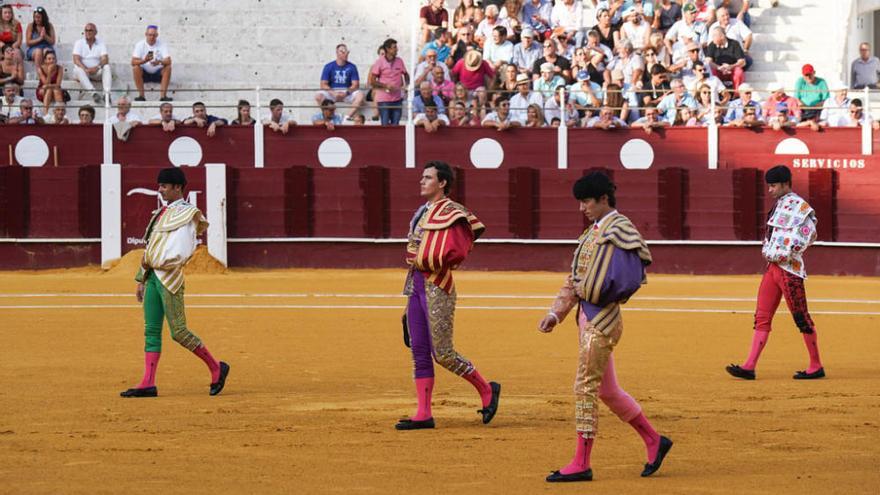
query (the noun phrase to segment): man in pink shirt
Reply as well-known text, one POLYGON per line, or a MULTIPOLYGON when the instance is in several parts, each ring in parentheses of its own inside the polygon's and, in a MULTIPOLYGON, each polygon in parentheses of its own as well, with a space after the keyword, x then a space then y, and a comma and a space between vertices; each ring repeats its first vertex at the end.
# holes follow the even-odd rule
POLYGON ((469 50, 463 58, 458 61, 452 69, 452 73, 457 77, 459 81, 469 92, 472 96, 476 96, 481 100, 480 105, 485 105, 486 94, 485 89, 489 87, 495 73, 490 64, 483 60, 480 52, 476 50, 469 50))
POLYGON ((369 76, 369 83, 373 90, 374 98, 379 108, 382 125, 398 125, 402 114, 403 104, 403 87, 409 84, 410 77, 407 71, 403 60, 397 57, 398 49, 397 42, 390 38, 383 43, 384 53, 372 66, 369 76))

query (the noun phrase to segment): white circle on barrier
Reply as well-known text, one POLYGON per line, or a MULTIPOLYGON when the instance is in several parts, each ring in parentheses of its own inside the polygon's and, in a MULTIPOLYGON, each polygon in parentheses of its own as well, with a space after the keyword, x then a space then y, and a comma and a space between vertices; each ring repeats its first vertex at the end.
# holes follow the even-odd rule
POLYGON ((16 161, 23 167, 41 167, 47 162, 49 155, 49 148, 45 140, 40 137, 32 135, 28 135, 20 139, 16 145, 14 153, 16 161))
POLYGON ((472 145, 470 152, 470 159, 473 165, 479 169, 496 169, 500 167, 504 159, 504 151, 502 146, 497 140, 490 138, 481 138, 472 145))
POLYGON ((788 138, 780 142, 779 142, 775 150, 775 154, 780 155, 806 155, 810 153, 808 146, 802 140, 795 138, 788 138))
POLYGON ((620 160, 622 164, 626 169, 641 170, 649 169, 653 163, 654 159, 654 152, 652 146, 645 140, 636 138, 628 141, 620 148, 620 160))
POLYGON ((318 151, 318 158, 319 162, 323 167, 332 168, 343 168, 350 164, 352 157, 352 151, 350 146, 345 139, 338 137, 326 138, 319 146, 318 151))
POLYGON ((190 137, 179 137, 172 142, 168 149, 168 159, 175 167, 188 166, 194 167, 199 165, 202 160, 202 149, 200 144, 194 139, 190 137))

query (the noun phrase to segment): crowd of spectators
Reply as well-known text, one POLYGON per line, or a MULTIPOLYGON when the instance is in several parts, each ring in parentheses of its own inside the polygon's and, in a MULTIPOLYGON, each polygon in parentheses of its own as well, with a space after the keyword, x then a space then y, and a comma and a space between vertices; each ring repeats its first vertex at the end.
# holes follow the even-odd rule
MULTIPOLYGON (((420 10, 419 58, 411 76, 399 53, 397 40, 387 38, 378 49, 364 85, 344 43, 336 46, 334 59, 322 68, 311 124, 331 130, 342 124, 365 125, 367 113, 384 125, 398 125, 407 107, 406 92, 411 82, 417 89, 412 102, 413 122, 432 133, 442 126, 478 126, 498 128, 558 126, 612 128, 635 127, 651 132, 665 126, 810 127, 857 125, 866 118, 859 99, 849 101, 845 84, 827 82, 807 63, 790 96, 781 85, 773 85, 763 99, 745 80, 753 61, 749 54, 753 41, 749 0, 464 0, 448 11, 445 0, 428 0, 420 10), (337 103, 345 106, 344 116, 337 113, 337 103)), ((71 97, 62 87, 65 70, 55 53, 56 31, 45 9, 37 7, 25 29, 16 18, 13 5, 0 5, 0 84, 4 85, 0 123, 70 123, 65 104, 71 97), (34 98, 23 98, 25 60, 33 62, 38 82, 34 98)), ((129 129, 145 122, 172 132, 178 125, 197 126, 211 136, 228 120, 208 114, 204 103, 193 104, 191 116, 176 116, 168 92, 172 69, 171 50, 159 36, 159 26, 147 25, 144 38, 134 45, 130 63, 137 94, 133 101, 145 101, 145 82, 159 83, 161 107, 157 116, 146 120, 132 111, 129 97, 118 98, 110 123, 129 129)), ((104 104, 104 93, 94 87, 99 81, 105 90, 113 85, 109 54, 94 23, 87 23, 72 50, 72 75, 97 104, 104 104)), ((853 88, 878 88, 880 61, 864 43, 850 71, 853 88)), ((273 99, 262 125, 285 135, 296 124, 280 99, 273 99)), ((241 100, 232 125, 254 125, 249 102, 241 100)), ((86 105, 75 114, 84 124, 93 122, 95 109, 86 105)))

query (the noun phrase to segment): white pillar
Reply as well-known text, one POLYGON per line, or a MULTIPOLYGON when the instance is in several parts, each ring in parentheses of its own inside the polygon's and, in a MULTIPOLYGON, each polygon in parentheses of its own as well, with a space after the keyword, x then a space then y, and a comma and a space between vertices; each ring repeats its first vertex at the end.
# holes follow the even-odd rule
POLYGON ((206 171, 206 214, 209 225, 207 233, 207 245, 209 254, 227 267, 227 236, 226 213, 226 165, 221 163, 210 163, 205 165, 206 171))
POLYGON ((568 141, 568 133, 566 119, 566 105, 564 87, 559 88, 560 96, 562 114, 557 134, 557 151, 558 155, 557 160, 557 169, 568 169, 568 151, 567 147, 568 141))
POLYGON ((257 85, 256 92, 256 100, 255 104, 252 108, 255 112, 253 117, 256 121, 254 128, 254 168, 264 168, 264 127, 262 123, 261 114, 260 87, 257 85))
POLYGON ((120 258, 122 244, 121 235, 121 168, 120 164, 106 163, 101 165, 101 263, 103 268, 109 268, 109 262, 120 258))
POLYGON ((711 120, 709 125, 707 128, 708 150, 708 169, 714 170, 718 168, 719 148, 719 127, 715 119, 716 103, 715 94, 711 92, 710 99, 711 97, 710 110, 711 120))
POLYGON ((407 122, 405 126, 405 164, 406 168, 416 168, 415 139, 415 127, 412 122, 414 117, 412 110, 415 90, 414 85, 414 76, 416 65, 418 61, 417 54, 417 48, 419 41, 419 32, 420 28, 419 11, 421 6, 419 0, 411 0, 410 3, 412 12, 410 16, 411 20, 410 63, 410 67, 411 75, 407 92, 407 122))
POLYGON ((869 88, 864 88, 863 107, 865 114, 865 121, 861 127, 862 155, 872 155, 873 151, 873 118, 870 111, 870 95, 869 88))
POLYGON ((410 119, 405 126, 405 164, 406 168, 415 168, 416 166, 415 134, 415 127, 410 119))

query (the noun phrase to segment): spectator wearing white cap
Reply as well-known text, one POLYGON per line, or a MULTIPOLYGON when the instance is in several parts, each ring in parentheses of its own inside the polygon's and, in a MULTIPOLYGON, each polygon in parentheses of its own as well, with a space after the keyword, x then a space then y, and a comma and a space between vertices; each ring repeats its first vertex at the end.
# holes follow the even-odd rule
POLYGON ((604 98, 604 93, 601 86, 591 81, 589 71, 583 70, 576 75, 577 82, 573 84, 569 87, 569 101, 581 116, 589 116, 601 106, 604 98))
POLYGON ((487 40, 484 45, 483 52, 483 58, 497 71, 502 64, 508 64, 512 62, 514 49, 514 45, 507 38, 507 29, 503 26, 496 26, 492 31, 491 39, 487 40))
POLYGON ((540 66, 540 77, 533 82, 533 90, 541 94, 544 99, 550 98, 557 88, 566 84, 563 78, 555 73, 553 64, 549 62, 546 62, 540 66))
POLYGON ((801 114, 800 103, 797 99, 786 94, 784 84, 780 83, 774 83, 769 86, 770 94, 767 99, 763 104, 764 116, 768 122, 777 115, 779 103, 784 103, 788 112, 789 116, 799 122, 801 114))
POLYGON ((839 122, 849 116, 849 108, 851 100, 848 97, 848 89, 846 84, 838 81, 834 83, 830 86, 833 96, 825 100, 819 119, 821 125, 828 127, 837 127, 839 122))
POLYGON ((738 89, 739 98, 734 100, 729 103, 727 112, 724 119, 725 124, 743 120, 745 114, 745 110, 751 108, 755 109, 755 115, 758 120, 763 120, 763 112, 760 103, 756 102, 755 92, 749 83, 742 83, 738 89))
POLYGON ((880 80, 880 59, 872 55, 869 43, 862 43, 859 48, 860 57, 855 59, 851 65, 851 74, 850 83, 854 89, 862 89, 866 87, 873 89, 878 89, 878 80, 880 80))
POLYGON ((524 74, 518 74, 516 78, 516 88, 517 92, 510 98, 510 112, 513 118, 514 118, 525 124, 527 117, 527 108, 533 104, 543 107, 544 99, 541 93, 531 91, 532 82, 528 75, 524 74))
POLYGON ((651 33, 651 26, 643 20, 643 15, 634 7, 630 7, 624 11, 623 16, 624 22, 621 28, 621 41, 626 40, 630 41, 634 50, 640 52, 649 44, 649 40, 651 33))
POLYGON ((520 36, 521 42, 515 45, 513 51, 512 63, 516 66, 519 73, 525 74, 529 74, 535 63, 538 59, 542 57, 542 48, 541 44, 535 41, 536 35, 534 30, 528 26, 523 29, 520 36))

